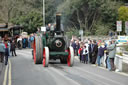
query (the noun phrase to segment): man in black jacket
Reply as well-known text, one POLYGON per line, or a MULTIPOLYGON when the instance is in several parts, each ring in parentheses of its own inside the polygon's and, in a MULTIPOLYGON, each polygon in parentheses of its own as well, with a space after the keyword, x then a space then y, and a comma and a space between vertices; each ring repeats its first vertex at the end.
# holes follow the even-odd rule
POLYGON ((93 39, 93 46, 92 59, 92 64, 95 64, 96 62, 98 50, 98 46, 95 39, 94 41, 93 39))
POLYGON ((15 49, 16 47, 16 46, 14 39, 11 44, 11 46, 12 56, 15 56, 13 55, 17 56, 16 53, 15 49))
POLYGON ((93 49, 93 45, 91 40, 89 40, 89 48, 88 46, 89 52, 89 58, 91 64, 92 62, 92 55, 93 49))

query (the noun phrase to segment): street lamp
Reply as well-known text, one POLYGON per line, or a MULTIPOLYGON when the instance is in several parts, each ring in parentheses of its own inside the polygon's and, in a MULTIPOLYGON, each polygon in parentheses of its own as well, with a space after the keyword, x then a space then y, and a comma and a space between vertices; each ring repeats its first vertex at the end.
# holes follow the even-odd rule
POLYGON ((43 0, 43 25, 45 28, 45 0, 43 0))

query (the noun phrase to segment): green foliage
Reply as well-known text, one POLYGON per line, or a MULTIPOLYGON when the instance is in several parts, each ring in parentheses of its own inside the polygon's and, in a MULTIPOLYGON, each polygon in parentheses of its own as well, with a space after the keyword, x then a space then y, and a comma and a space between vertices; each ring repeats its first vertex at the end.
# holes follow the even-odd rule
POLYGON ((122 34, 126 33, 125 32, 125 21, 128 21, 128 7, 124 6, 121 6, 118 10, 118 20, 121 20, 122 22, 122 26, 123 24, 122 29, 123 29, 122 34))
POLYGON ((31 12, 26 15, 24 15, 20 17, 16 18, 11 21, 15 24, 16 24, 24 26, 24 31, 29 32, 27 33, 32 33, 37 31, 37 27, 38 27, 42 26, 43 22, 42 15, 38 13, 34 12, 31 12))
MULTIPOLYGON (((56 12, 61 12, 62 14, 62 22, 64 25, 64 27, 65 29, 72 28, 71 30, 77 30, 82 29, 85 31, 85 35, 91 35, 89 34, 96 35, 97 33, 99 34, 103 34, 101 35, 107 34, 108 30, 115 30, 116 26, 116 22, 118 18, 118 9, 125 0, 45 0, 45 9, 46 15, 45 20, 46 18, 46 24, 55 22, 55 16, 56 12), (102 32, 99 30, 103 30, 103 32, 102 32), (98 22, 99 20, 100 22, 100 23, 98 22)), ((42 25, 42 15, 43 5, 42 1, 44 0, 1 0, 0 7, 0 21, 8 22, 12 22, 15 24, 21 24, 25 27, 25 31, 30 32, 28 33, 35 32, 37 27, 42 25)), ((123 14, 128 10, 124 7, 119 9, 119 19, 124 20, 122 21, 127 20, 127 16, 128 14, 123 14)), ((70 33, 73 34, 76 32, 75 34, 78 34, 77 31, 72 32, 70 33)))
POLYGON ((57 12, 58 11, 63 13, 63 17, 64 17, 63 21, 65 25, 70 26, 73 28, 81 29, 85 30, 85 32, 87 31, 88 32, 84 34, 95 34, 100 32, 100 30, 104 30, 105 27, 105 31, 104 31, 99 34, 107 34, 108 30, 115 30, 116 26, 116 23, 115 23, 117 19, 118 9, 120 5, 121 4, 122 4, 121 0, 120 2, 113 0, 65 0, 67 1, 63 1, 65 2, 61 4, 58 6, 57 12), (103 23, 101 24, 96 22, 98 21, 101 20, 99 21, 103 23))
POLYGON ((119 20, 126 21, 128 21, 128 7, 124 6, 121 6, 118 10, 119 16, 119 20))
POLYGON ((100 8, 101 10, 101 14, 102 18, 105 23, 113 23, 114 24, 116 22, 118 13, 118 9, 120 5, 121 4, 115 1, 107 0, 105 4, 102 4, 100 8))
POLYGON ((107 24, 108 25, 102 24, 99 24, 95 25, 95 34, 98 35, 107 35, 110 29, 109 25, 107 24))
POLYGON ((123 53, 121 52, 115 54, 122 56, 123 56, 123 53))
POLYGON ((70 40, 72 37, 72 35, 77 36, 79 36, 79 30, 74 28, 69 28, 67 29, 71 29, 67 31, 66 34, 69 38, 70 40))
POLYGON ((87 30, 85 32, 84 30, 84 35, 87 36, 94 34, 93 33, 87 30))

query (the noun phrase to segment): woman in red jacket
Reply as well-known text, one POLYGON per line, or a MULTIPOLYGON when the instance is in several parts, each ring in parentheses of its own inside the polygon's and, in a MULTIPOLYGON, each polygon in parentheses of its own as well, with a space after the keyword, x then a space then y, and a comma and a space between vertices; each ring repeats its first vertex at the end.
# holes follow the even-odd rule
POLYGON ((82 55, 83 45, 81 43, 79 50, 78 51, 78 55, 81 63, 82 61, 82 55))
POLYGON ((7 65, 8 61, 9 52, 8 45, 8 41, 6 39, 4 43, 5 45, 5 65, 7 65))

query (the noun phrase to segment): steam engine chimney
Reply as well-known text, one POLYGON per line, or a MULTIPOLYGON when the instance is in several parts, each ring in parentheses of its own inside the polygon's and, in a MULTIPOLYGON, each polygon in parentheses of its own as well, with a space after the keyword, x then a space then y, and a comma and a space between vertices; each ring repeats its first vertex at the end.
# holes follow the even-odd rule
POLYGON ((56 31, 61 31, 61 13, 57 13, 56 16, 56 31))

